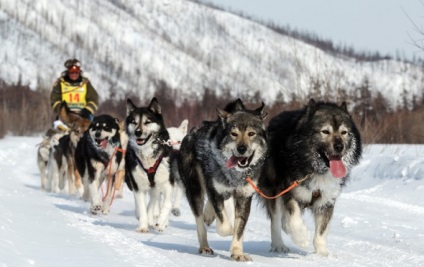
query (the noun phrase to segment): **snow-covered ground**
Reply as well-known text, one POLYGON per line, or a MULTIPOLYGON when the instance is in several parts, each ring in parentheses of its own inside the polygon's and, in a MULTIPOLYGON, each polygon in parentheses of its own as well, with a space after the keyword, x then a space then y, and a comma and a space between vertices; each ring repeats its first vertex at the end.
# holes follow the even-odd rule
MULTIPOLYGON (((424 266, 424 145, 374 145, 366 147, 362 163, 353 171, 351 182, 341 195, 336 206, 328 240, 330 256, 323 257, 313 254, 313 246, 306 250, 299 249, 284 235, 291 252, 287 254, 270 253, 270 239, 269 222, 255 200, 245 233, 244 247, 246 252, 252 256, 254 262, 238 263, 230 260, 229 248, 232 237, 218 237, 213 224, 208 231, 209 242, 217 256, 199 256, 194 218, 184 200, 181 217, 171 217, 169 226, 163 234, 153 230, 145 235, 135 232, 137 224, 134 214, 134 203, 131 191, 125 189, 123 199, 115 199, 108 216, 93 216, 88 213, 89 204, 65 194, 46 193, 40 190, 40 180, 36 162, 36 145, 41 141, 41 137, 7 137, 0 140, 0 171, 1 175, 0 198, 0 266, 195 266, 240 266, 244 265, 265 266, 424 266)), ((314 228, 310 214, 306 212, 305 217, 310 231, 314 228)))

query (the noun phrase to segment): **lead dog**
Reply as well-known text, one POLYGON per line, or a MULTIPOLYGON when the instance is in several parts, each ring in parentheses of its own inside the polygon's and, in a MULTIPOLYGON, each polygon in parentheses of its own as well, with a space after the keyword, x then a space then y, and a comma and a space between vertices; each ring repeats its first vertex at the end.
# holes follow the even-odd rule
POLYGON ((270 121, 268 128, 270 155, 267 159, 267 164, 260 181, 259 186, 266 195, 273 196, 290 186, 294 181, 306 179, 296 187, 283 196, 276 199, 269 199, 261 198, 271 220, 271 251, 278 252, 289 252, 283 241, 281 233, 282 229, 289 234, 294 242, 301 247, 305 248, 309 247, 309 234, 301 216, 305 209, 310 209, 314 217, 315 223, 315 233, 313 242, 316 253, 326 256, 328 252, 326 243, 330 221, 332 217, 335 203, 349 177, 349 172, 353 166, 358 164, 362 152, 360 135, 348 111, 345 103, 339 106, 333 103, 315 102, 312 98, 306 107, 300 110, 283 112, 270 121))
POLYGON ((133 192, 135 201, 135 212, 139 223, 136 231, 144 233, 149 231, 149 226, 154 227, 159 231, 163 231, 167 227, 169 216, 172 206, 172 196, 174 181, 170 179, 169 170, 169 154, 171 150, 169 136, 162 118, 161 108, 156 98, 153 98, 148 107, 136 107, 130 99, 127 100, 127 114, 125 126, 128 137, 128 146, 126 155, 125 176, 125 181, 129 189, 133 192), (163 203, 156 221, 154 215, 155 205, 159 205, 161 194, 163 195, 163 203), (146 201, 147 195, 151 197, 148 205, 146 201))
POLYGON ((255 110, 247 110, 240 99, 228 104, 224 110, 217 108, 218 120, 211 122, 204 122, 201 128, 191 131, 182 142, 180 153, 177 157, 178 172, 173 174, 176 178, 182 180, 186 190, 186 195, 196 222, 198 239, 200 247, 198 251, 202 254, 214 254, 207 241, 207 233, 205 225, 205 217, 212 217, 208 213, 212 212, 216 218, 216 230, 222 236, 234 235, 230 248, 231 256, 235 261, 250 261, 251 257, 243 252, 243 246, 242 242, 244 230, 250 213, 251 203, 254 190, 245 180, 246 176, 250 177, 254 183, 258 181, 263 162, 263 157, 267 150, 265 127, 263 122, 267 114, 263 112, 264 105, 255 110), (224 209, 224 200, 234 198, 235 211, 234 226, 224 209), (206 194, 211 207, 204 210, 204 202, 206 194))

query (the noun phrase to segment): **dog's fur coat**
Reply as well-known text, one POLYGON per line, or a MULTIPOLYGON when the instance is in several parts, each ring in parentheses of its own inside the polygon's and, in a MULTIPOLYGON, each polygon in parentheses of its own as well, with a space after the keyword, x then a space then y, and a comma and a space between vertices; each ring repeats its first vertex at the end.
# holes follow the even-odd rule
MULTIPOLYGON (((172 148, 177 154, 180 149, 182 141, 187 134, 188 128, 188 120, 186 119, 181 122, 180 126, 176 127, 168 127, 167 130, 169 134, 171 142, 172 148)), ((172 210, 171 211, 174 216, 180 216, 181 213, 180 208, 182 198, 184 194, 183 184, 178 181, 180 180, 176 180, 174 186, 172 210)))
POLYGON ((159 231, 163 231, 167 227, 170 213, 172 206, 172 195, 174 182, 170 179, 169 170, 169 154, 171 150, 169 138, 169 135, 164 124, 161 112, 161 108, 156 98, 153 98, 148 107, 136 107, 130 99, 127 100, 126 132, 128 136, 128 144, 126 156, 125 177, 125 181, 129 189, 133 192, 135 201, 135 212, 139 222, 136 231, 144 233, 149 231, 149 226, 154 227, 159 231), (155 206, 160 202, 161 194, 163 195, 163 202, 158 216, 155 221, 154 214, 155 206), (146 203, 147 194, 151 195, 149 204, 146 203))
POLYGON ((252 198, 254 191, 250 185, 245 181, 247 174, 257 184, 263 162, 263 156, 267 150, 265 127, 263 121, 267 114, 263 112, 264 105, 255 110, 247 110, 239 99, 227 105, 224 110, 218 109, 219 118, 212 122, 203 122, 202 127, 191 131, 182 142, 180 153, 177 157, 178 172, 173 174, 177 179, 181 179, 186 189, 186 195, 196 221, 199 246, 199 252, 203 254, 214 254, 208 243, 205 222, 206 218, 216 217, 216 224, 217 232, 223 236, 233 235, 230 251, 233 259, 237 261, 251 261, 250 255, 244 254, 242 241, 244 231, 250 212, 252 198), (224 200, 234 198, 235 211, 234 226, 224 209, 224 200), (204 201, 206 194, 209 202, 204 210, 204 201))
POLYGON ((75 159, 78 170, 83 178, 84 188, 84 194, 83 198, 86 202, 89 198, 91 203, 90 212, 96 214, 101 211, 104 214, 108 214, 113 193, 112 191, 116 173, 124 169, 125 164, 123 155, 125 150, 126 141, 120 136, 118 120, 109 115, 100 115, 95 117, 79 142, 76 148, 75 159), (110 179, 110 183, 103 202, 98 192, 99 188, 105 179, 110 179))
POLYGON ((36 146, 38 146, 37 153, 37 164, 40 173, 41 187, 42 190, 46 190, 48 181, 47 172, 48 168, 48 164, 50 157, 51 152, 53 147, 59 144, 59 139, 66 133, 57 131, 53 129, 49 129, 46 133, 41 143, 36 146))
POLYGON ((79 196, 82 196, 84 190, 81 182, 81 178, 76 168, 74 159, 75 149, 78 142, 84 132, 90 124, 90 120, 82 117, 70 110, 65 101, 63 101, 58 111, 58 115, 61 121, 69 127, 69 134, 64 135, 59 139, 58 143, 52 146, 52 149, 48 163, 48 175, 47 173, 48 180, 46 188, 47 193, 52 191, 56 193, 64 189, 66 180, 68 181, 68 190, 70 194, 75 194, 78 192, 79 196))
POLYGON ((302 110, 283 112, 271 120, 268 127, 270 154, 259 183, 260 188, 267 196, 274 196, 290 186, 294 181, 305 178, 298 186, 279 198, 270 200, 261 198, 271 219, 271 251, 278 252, 288 252, 288 248, 284 244, 281 234, 281 229, 291 236, 292 240, 298 245, 304 248, 309 247, 309 234, 301 216, 305 208, 310 208, 315 220, 315 234, 313 242, 316 254, 328 255, 327 245, 326 245, 329 226, 336 200, 347 180, 352 167, 358 164, 362 152, 360 135, 348 111, 345 102, 340 107, 333 103, 318 103, 311 99, 308 105, 302 110))

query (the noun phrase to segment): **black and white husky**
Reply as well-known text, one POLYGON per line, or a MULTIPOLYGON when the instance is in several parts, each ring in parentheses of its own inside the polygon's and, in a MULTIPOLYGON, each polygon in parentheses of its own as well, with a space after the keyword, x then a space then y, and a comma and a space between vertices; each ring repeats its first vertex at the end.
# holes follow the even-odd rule
POLYGON ((310 209, 314 217, 315 225, 315 233, 313 242, 316 253, 324 256, 328 255, 327 244, 327 238, 330 221, 332 217, 335 203, 349 176, 349 172, 359 161, 362 149, 360 135, 348 111, 345 103, 339 106, 334 103, 315 102, 312 98, 308 105, 300 110, 283 112, 271 120, 268 127, 270 153, 264 172, 260 179, 259 186, 266 195, 273 196, 287 188, 296 180, 304 180, 295 188, 277 199, 262 199, 271 220, 271 251, 278 252, 289 252, 282 239, 281 230, 289 234, 294 242, 301 247, 305 248, 309 246, 309 233, 302 219, 304 209, 310 209))
POLYGON ((75 160, 77 168, 82 177, 84 188, 84 194, 83 199, 86 201, 91 200, 90 213, 95 214, 101 211, 104 214, 108 214, 113 193, 112 191, 115 174, 121 170, 124 170, 125 165, 124 160, 124 155, 126 144, 125 136, 120 134, 119 129, 118 120, 109 115, 99 115, 94 118, 89 127, 77 145, 75 153, 75 160), (110 181, 103 203, 98 191, 100 186, 106 178, 110 181))
POLYGON ((156 227, 157 231, 162 231, 167 227, 172 204, 173 181, 170 179, 169 170, 169 154, 171 150, 169 135, 163 121, 161 112, 161 108, 156 98, 153 98, 148 107, 136 107, 130 99, 127 100, 127 114, 125 126, 128 137, 128 144, 126 156, 125 177, 125 182, 134 195, 135 203, 135 212, 139 222, 136 231, 144 233, 149 231, 149 227, 156 227), (159 215, 155 218, 155 207, 161 200, 161 194, 164 196, 159 215), (147 195, 150 195, 149 205, 147 203, 147 195))
POLYGON ((244 254, 242 241, 245 227, 249 217, 254 189, 247 183, 246 178, 250 177, 255 185, 258 181, 267 149, 266 135, 264 121, 266 115, 263 111, 264 105, 255 110, 246 109, 240 99, 228 104, 224 110, 217 109, 219 117, 216 121, 204 122, 201 128, 192 130, 182 142, 180 152, 177 157, 177 173, 172 172, 176 179, 181 179, 185 187, 188 201, 196 221, 199 246, 199 252, 203 254, 214 254, 208 243, 205 220, 215 217, 217 233, 223 236, 233 235, 230 251, 233 259, 237 261, 251 261, 250 255, 244 254), (233 197, 235 209, 234 218, 230 218, 224 206, 224 201, 233 197), (205 199, 207 195, 208 203, 205 208, 205 199), (234 220, 234 225, 230 222, 234 220))

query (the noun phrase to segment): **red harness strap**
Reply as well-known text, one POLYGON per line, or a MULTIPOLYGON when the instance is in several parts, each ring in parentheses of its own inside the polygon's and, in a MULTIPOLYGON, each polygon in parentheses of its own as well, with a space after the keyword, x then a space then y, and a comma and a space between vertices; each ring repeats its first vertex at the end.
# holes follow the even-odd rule
POLYGON ((141 167, 146 173, 148 177, 150 184, 151 187, 153 187, 155 186, 155 182, 154 179, 157 169, 161 162, 163 158, 163 154, 161 154, 159 158, 158 158, 153 166, 148 169, 146 169, 143 165, 141 161, 138 157, 136 158, 141 167))
POLYGON ((255 190, 256 191, 263 197, 267 199, 275 199, 281 196, 294 188, 298 186, 298 185, 297 181, 294 181, 291 186, 290 186, 278 194, 274 196, 266 196, 259 188, 255 186, 250 177, 247 177, 246 180, 255 190))
MULTIPOLYGON (((105 169, 109 164, 108 175, 107 186, 106 191, 106 195, 103 196, 102 201, 104 201, 109 194, 110 189, 111 191, 112 181, 112 172, 111 174, 112 161, 117 151, 121 152, 123 155, 124 158, 126 152, 124 149, 117 147, 116 146, 113 153, 108 163, 108 164, 105 165, 105 169)), ((113 193, 112 198, 110 204, 111 206, 113 201, 115 193, 115 190, 113 190, 112 195, 113 193)))
POLYGON ((268 196, 263 193, 253 182, 250 177, 246 177, 246 179, 245 180, 251 185, 253 189, 263 197, 267 199, 275 199, 285 194, 291 190, 299 185, 303 181, 312 177, 312 174, 310 174, 301 179, 294 181, 289 187, 282 191, 278 194, 274 196, 268 196))

